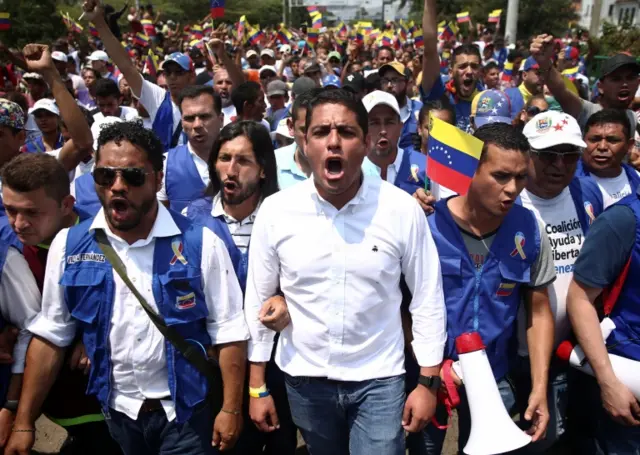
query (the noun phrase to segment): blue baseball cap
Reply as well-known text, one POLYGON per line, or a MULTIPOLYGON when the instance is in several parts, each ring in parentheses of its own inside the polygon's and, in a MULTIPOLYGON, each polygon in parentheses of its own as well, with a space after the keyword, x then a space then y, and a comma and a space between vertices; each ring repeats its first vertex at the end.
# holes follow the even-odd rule
POLYGON ((184 53, 178 52, 174 52, 166 57, 162 64, 162 70, 167 63, 173 62, 179 65, 183 70, 188 71, 193 71, 194 69, 193 63, 190 57, 184 53))
POLYGON ((535 59, 534 57, 528 57, 525 61, 525 62, 522 68, 522 71, 527 71, 535 69, 539 69, 539 65, 535 59))
POLYGON ((497 90, 485 90, 479 94, 473 99, 471 113, 476 129, 486 124, 493 123, 505 123, 512 124, 511 113, 511 104, 509 99, 505 93, 497 90))
POLYGON ((323 87, 332 86, 338 87, 339 88, 341 87, 340 80, 336 75, 332 74, 327 74, 329 75, 324 76, 322 80, 322 83, 323 87))

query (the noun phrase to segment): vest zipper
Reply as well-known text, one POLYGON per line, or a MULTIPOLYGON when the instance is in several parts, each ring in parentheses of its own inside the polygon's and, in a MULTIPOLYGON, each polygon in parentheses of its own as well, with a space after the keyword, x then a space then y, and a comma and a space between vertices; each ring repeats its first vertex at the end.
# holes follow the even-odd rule
POLYGON ((480 270, 477 270, 475 274, 475 288, 473 304, 473 309, 474 313, 473 320, 473 330, 478 333, 479 327, 479 291, 482 273, 484 264, 480 268, 480 270))

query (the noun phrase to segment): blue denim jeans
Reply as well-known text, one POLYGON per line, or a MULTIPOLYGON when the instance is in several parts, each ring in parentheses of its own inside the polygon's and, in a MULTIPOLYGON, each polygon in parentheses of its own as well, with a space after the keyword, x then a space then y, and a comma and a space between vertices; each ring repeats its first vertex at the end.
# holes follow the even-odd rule
MULTIPOLYGON (((428 424, 426 428, 420 433, 409 436, 407 443, 410 455, 441 455, 447 430, 440 430, 432 424, 428 424)), ((470 411, 464 387, 460 387, 458 390, 460 397, 460 404, 457 408, 459 433, 458 442, 458 450, 461 455, 469 437, 471 428, 471 424, 470 411)), ((499 391, 503 402, 508 412, 512 413, 515 409, 516 403, 516 399, 514 389, 511 383, 507 379, 503 379, 498 382, 499 391)), ((436 409, 436 418, 439 423, 443 424, 447 422, 448 417, 446 409, 443 405, 439 404, 436 409)))
POLYGON ((177 424, 175 419, 169 423, 163 410, 151 412, 140 413, 137 420, 133 420, 124 414, 112 409, 104 416, 112 437, 120 446, 125 455, 216 455, 220 452, 211 446, 214 418, 209 405, 200 405, 194 412, 190 420, 182 424, 177 424))
POLYGON ((404 375, 359 382, 345 382, 305 377, 293 377, 286 374, 285 379, 293 421, 301 432, 310 455, 404 455, 405 451, 404 431, 401 424, 405 400, 404 375))

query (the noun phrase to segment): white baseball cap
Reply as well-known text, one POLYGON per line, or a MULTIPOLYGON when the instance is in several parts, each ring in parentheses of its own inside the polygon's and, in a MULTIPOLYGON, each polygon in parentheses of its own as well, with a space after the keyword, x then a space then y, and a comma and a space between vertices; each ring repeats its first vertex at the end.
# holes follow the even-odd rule
POLYGON ((261 74, 266 71, 271 71, 275 74, 277 75, 277 71, 275 67, 270 65, 263 65, 259 70, 259 75, 263 75, 261 74))
POLYGON ((52 59, 57 61, 64 62, 66 63, 68 60, 68 58, 66 54, 60 51, 53 51, 51 55, 52 59))
POLYGON ((571 116, 567 114, 555 111, 548 111, 539 114, 532 118, 524 127, 523 133, 527 138, 531 147, 537 150, 541 150, 564 144, 573 145, 577 147, 586 148, 586 144, 583 139, 581 130, 576 120, 571 116))
POLYGON ((261 57, 266 55, 272 58, 275 58, 275 54, 273 50, 271 49, 263 49, 260 54, 261 57))
POLYGON ((29 113, 34 113, 39 110, 45 110, 58 116, 60 116, 60 112, 58 107, 55 102, 56 101, 46 98, 44 98, 37 101, 31 109, 29 113))
POLYGON ((290 54, 292 51, 291 46, 287 44, 283 44, 285 45, 280 46, 279 50, 281 53, 285 53, 290 54))
POLYGON ((108 62, 109 58, 106 52, 100 50, 96 50, 88 57, 90 61, 99 61, 108 62))
POLYGON ((396 112, 400 117, 400 109, 397 101, 395 97, 389 93, 379 90, 377 90, 370 93, 363 98, 362 101, 367 112, 370 113, 374 107, 380 105, 384 105, 388 106, 396 112))
POLYGON ((256 58, 258 55, 258 53, 254 50, 249 50, 248 52, 247 50, 246 57, 247 59, 255 56, 256 58))
POLYGON ((98 139, 101 131, 104 126, 114 123, 120 122, 124 121, 121 118, 113 116, 108 116, 94 122, 91 127, 91 132, 93 136, 94 140, 93 147, 96 151, 98 147, 98 139))

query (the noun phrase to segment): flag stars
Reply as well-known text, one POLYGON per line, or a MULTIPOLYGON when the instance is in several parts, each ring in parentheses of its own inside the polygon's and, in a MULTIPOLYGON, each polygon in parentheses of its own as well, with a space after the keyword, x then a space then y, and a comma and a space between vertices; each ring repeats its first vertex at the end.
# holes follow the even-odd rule
POLYGON ((491 113, 495 115, 499 112, 498 111, 497 108, 493 108, 492 110, 491 108, 491 113))

